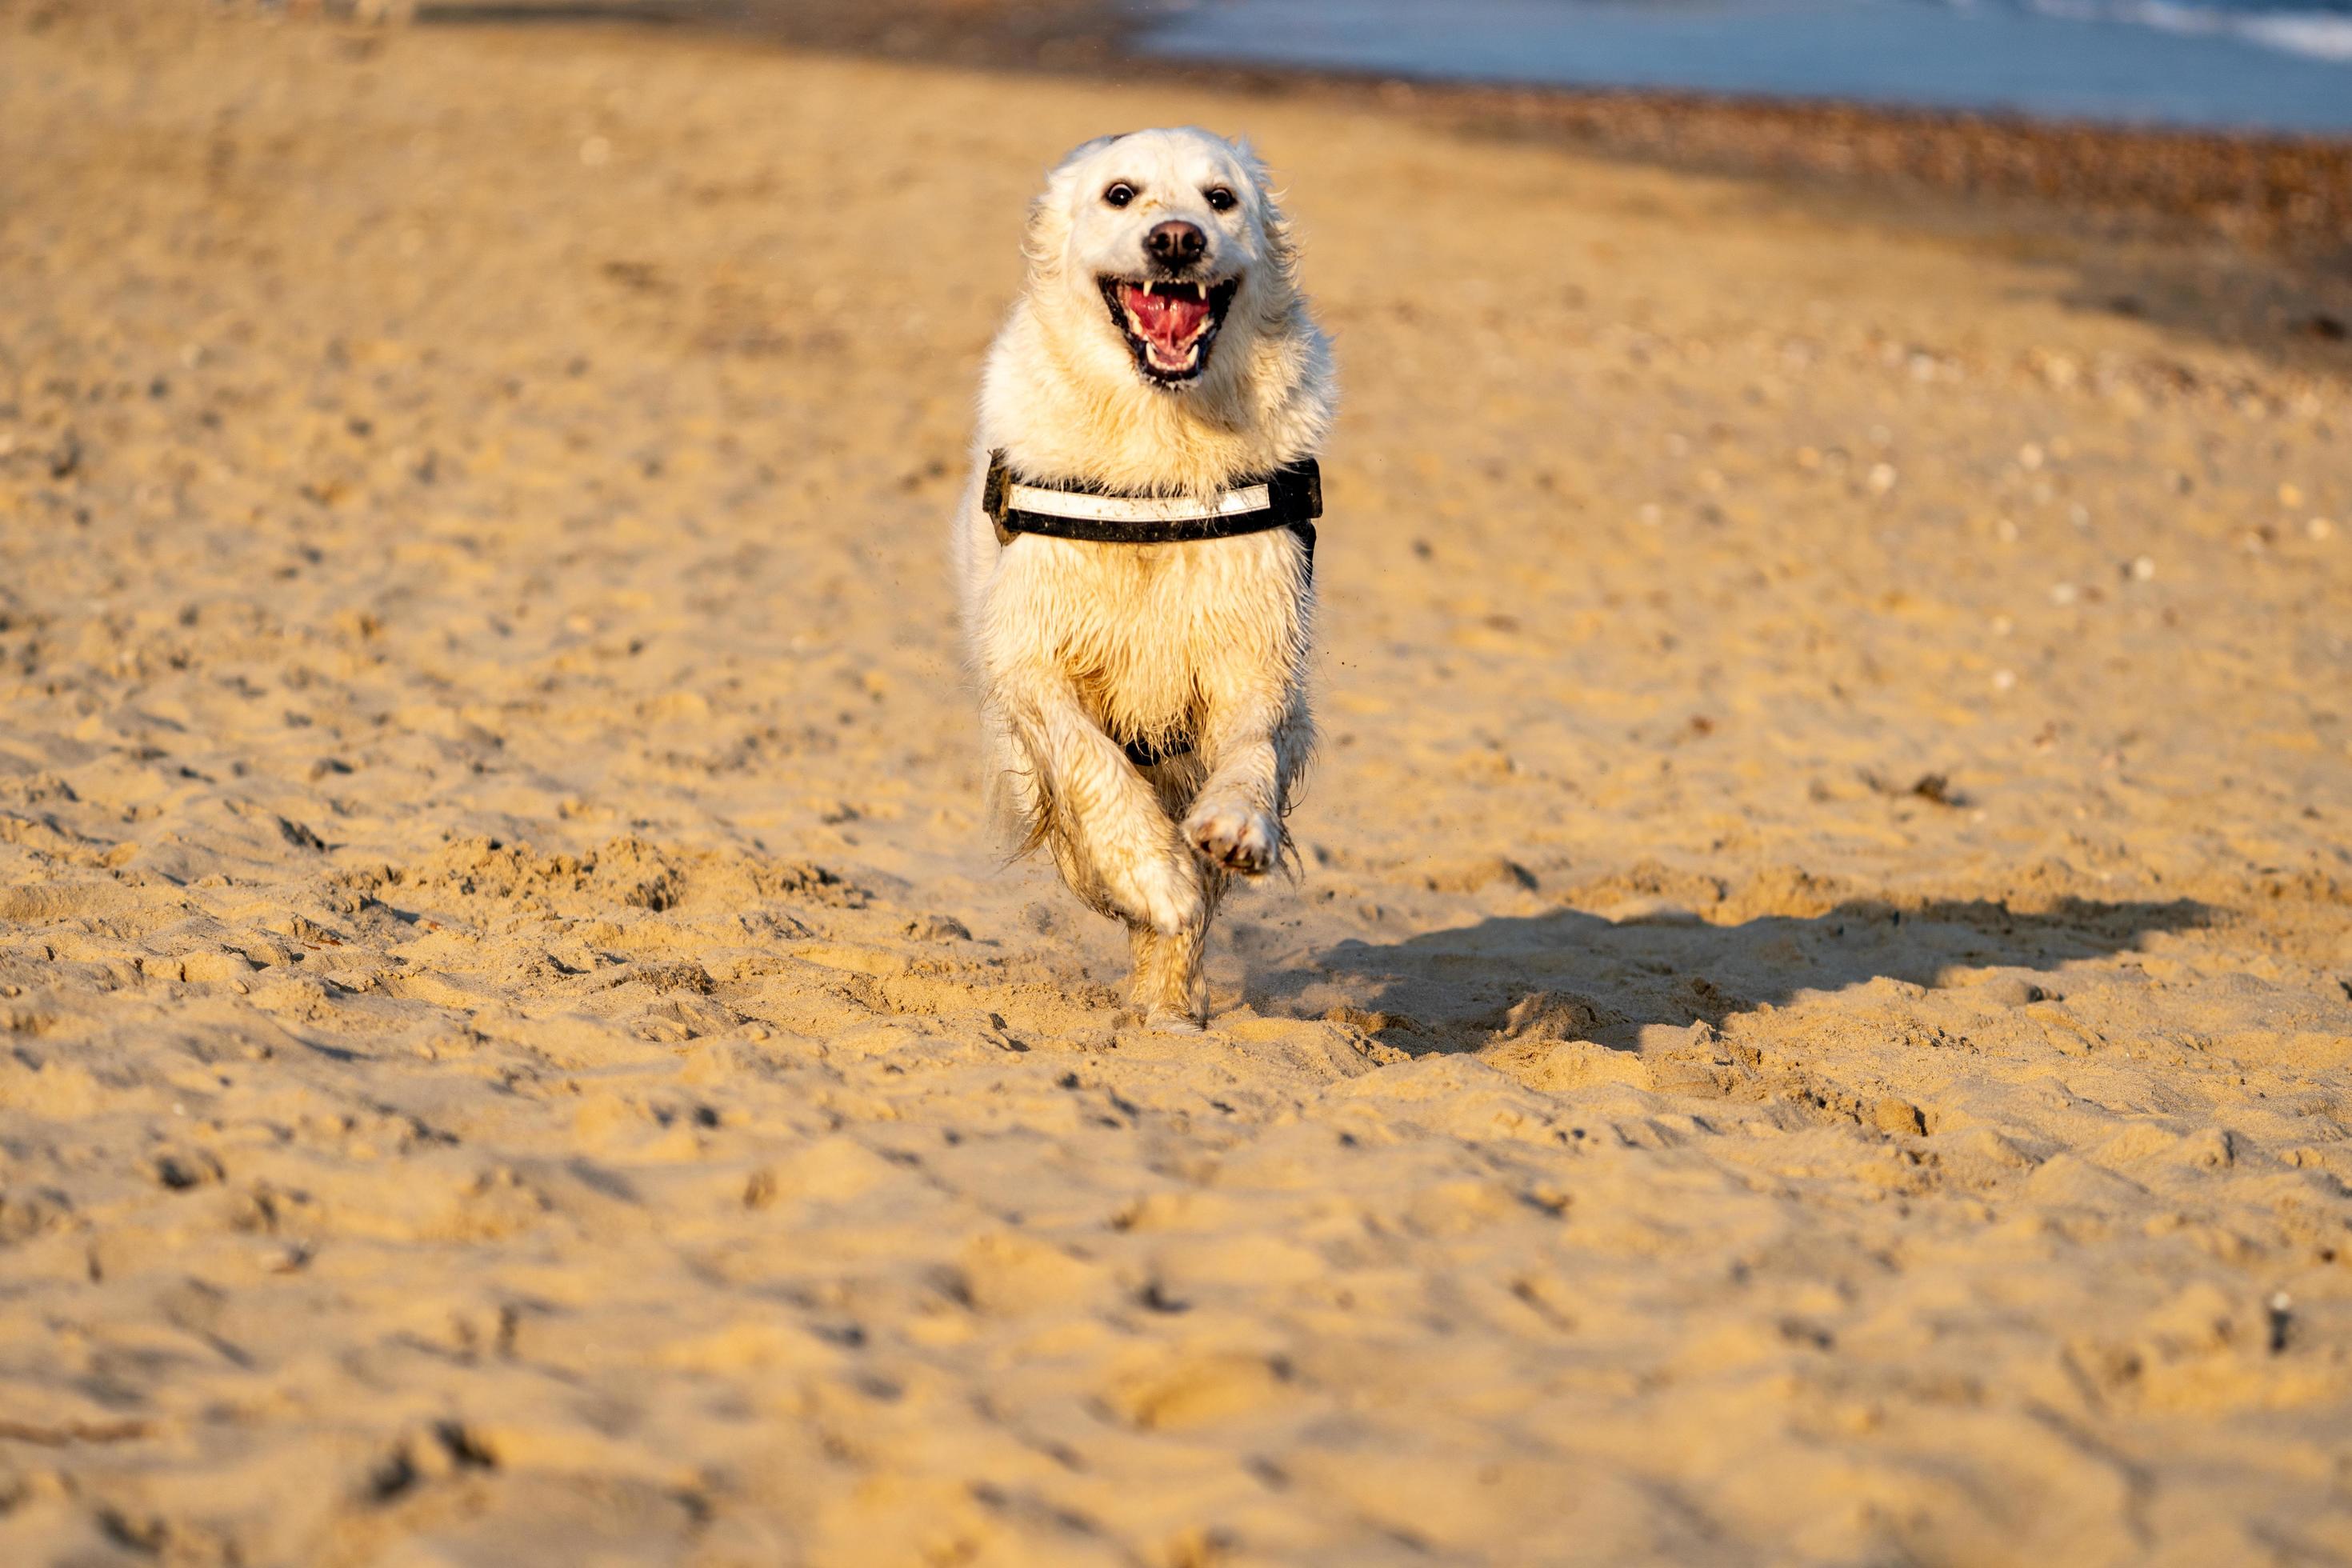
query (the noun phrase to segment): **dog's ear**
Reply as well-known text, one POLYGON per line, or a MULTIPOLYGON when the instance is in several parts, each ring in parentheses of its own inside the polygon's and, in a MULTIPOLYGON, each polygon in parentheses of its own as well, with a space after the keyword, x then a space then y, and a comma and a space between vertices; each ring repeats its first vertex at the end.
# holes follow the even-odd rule
POLYGON ((1057 265, 1067 240, 1070 225, 1068 194, 1076 166, 1122 138, 1125 132, 1095 137, 1066 153, 1050 170, 1044 188, 1029 205, 1023 249, 1034 273, 1046 275, 1057 265))
POLYGON ((1033 277, 1045 277, 1056 268, 1066 243, 1070 226, 1066 206, 1058 197, 1064 183, 1057 181, 1034 198, 1029 206, 1024 233, 1023 250, 1033 277))
POLYGON ((1112 133, 1093 138, 1068 152, 1055 164, 1050 174, 1055 175, 1122 139, 1129 133, 1112 133))
POLYGON ((1296 287, 1297 257, 1294 230, 1273 185, 1271 173, 1246 138, 1231 138, 1227 142, 1241 166, 1257 203, 1259 223, 1265 240, 1266 258, 1286 289, 1296 287))

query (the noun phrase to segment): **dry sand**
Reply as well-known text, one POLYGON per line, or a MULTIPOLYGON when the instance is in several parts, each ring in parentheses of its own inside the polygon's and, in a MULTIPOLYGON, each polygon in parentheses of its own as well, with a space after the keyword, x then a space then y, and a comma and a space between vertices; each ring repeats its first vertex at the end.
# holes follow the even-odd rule
MULTIPOLYGON (((0 10, 0 1561, 69 1563, 2317 1563, 2352 1559, 2352 405, 2344 374, 2175 329, 2074 302, 2131 257, 1895 227, 1731 184, 1457 138, 1371 112, 794 57, 610 32, 344 34, 98 4, 0 10), (1326 467, 1323 761, 1298 817, 1305 876, 1241 896, 1219 936, 1209 1038, 1153 1037, 1118 1011, 1117 934, 983 841, 940 558, 978 354, 1016 279, 1019 211, 1043 163, 1088 133, 1168 120, 1253 132, 1286 177, 1350 399, 1326 467)), ((2230 286, 2248 262, 2178 255, 2163 275, 2230 286)))

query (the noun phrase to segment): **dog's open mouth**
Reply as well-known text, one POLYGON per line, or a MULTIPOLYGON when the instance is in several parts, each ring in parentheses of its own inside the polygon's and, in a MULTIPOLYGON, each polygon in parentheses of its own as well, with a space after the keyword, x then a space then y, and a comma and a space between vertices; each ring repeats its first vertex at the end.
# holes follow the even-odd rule
POLYGON ((1144 282, 1105 277, 1099 282, 1114 322, 1128 338, 1142 374, 1158 384, 1174 384, 1200 375, 1213 343, 1240 284, 1239 277, 1211 284, 1192 281, 1154 280, 1144 282))

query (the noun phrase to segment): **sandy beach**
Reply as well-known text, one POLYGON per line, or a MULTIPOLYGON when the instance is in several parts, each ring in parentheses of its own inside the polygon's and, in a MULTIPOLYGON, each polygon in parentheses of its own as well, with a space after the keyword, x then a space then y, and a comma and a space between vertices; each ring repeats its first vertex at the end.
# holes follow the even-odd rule
POLYGON ((2352 1561, 2352 360, 2346 283, 2231 247, 1889 216, 1872 199, 1636 166, 1350 101, 999 74, 604 27, 355 29, 161 5, 0 2, 0 1562, 34 1564, 692 1564, 2311 1563, 2352 1561), (985 836, 942 557, 979 357, 1018 280, 1021 211, 1047 163, 1090 134, 1169 121, 1250 135, 1282 175, 1347 390, 1318 555, 1323 751, 1294 824, 1302 873, 1243 892, 1218 930, 1207 1037, 1154 1035, 1119 1008, 1124 939, 985 836))

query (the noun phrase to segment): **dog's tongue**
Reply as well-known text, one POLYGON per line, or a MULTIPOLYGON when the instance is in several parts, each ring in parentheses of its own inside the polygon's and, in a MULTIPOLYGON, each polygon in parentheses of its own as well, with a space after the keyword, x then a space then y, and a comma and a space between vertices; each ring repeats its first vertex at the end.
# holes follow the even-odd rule
POLYGON ((1140 325, 1143 335, 1174 359, 1204 328, 1211 310, 1206 299, 1150 293, 1144 288, 1130 286, 1126 289, 1125 304, 1140 325))

